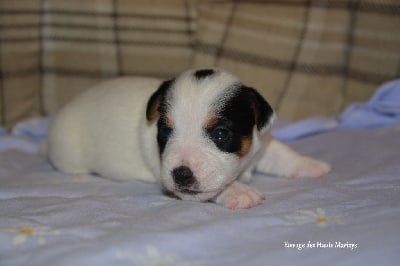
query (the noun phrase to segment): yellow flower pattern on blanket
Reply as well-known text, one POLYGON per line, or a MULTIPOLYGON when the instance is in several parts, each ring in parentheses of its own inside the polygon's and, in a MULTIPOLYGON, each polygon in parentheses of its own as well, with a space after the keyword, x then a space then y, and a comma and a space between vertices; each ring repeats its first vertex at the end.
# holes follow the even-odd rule
POLYGON ((159 250, 153 245, 146 246, 146 251, 144 255, 138 255, 128 251, 124 252, 118 251, 116 254, 116 258, 121 261, 129 262, 133 265, 144 266, 202 266, 207 264, 203 261, 185 261, 179 257, 175 255, 168 255, 164 256, 160 254, 159 250))
POLYGON ((344 215, 327 215, 327 213, 322 208, 318 208, 315 210, 298 210, 295 215, 289 215, 285 217, 289 220, 291 225, 315 224, 319 226, 320 227, 324 227, 328 225, 329 224, 344 224, 343 219, 344 215))
POLYGON ((1 229, 0 231, 4 232, 9 233, 15 234, 15 237, 13 239, 13 244, 16 245, 20 245, 24 243, 30 239, 35 240, 40 244, 44 244, 46 241, 46 237, 52 235, 58 235, 60 231, 54 230, 53 231, 50 227, 42 226, 38 226, 36 227, 29 227, 9 228, 1 229))

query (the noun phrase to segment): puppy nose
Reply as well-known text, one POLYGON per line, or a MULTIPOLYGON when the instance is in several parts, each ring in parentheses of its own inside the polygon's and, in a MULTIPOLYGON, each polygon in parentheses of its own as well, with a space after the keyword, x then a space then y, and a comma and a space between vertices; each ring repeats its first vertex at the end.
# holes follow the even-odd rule
POLYGON ((183 166, 181 166, 174 169, 173 168, 172 175, 173 179, 176 184, 182 187, 188 187, 192 185, 195 181, 195 179, 193 175, 193 173, 189 167, 183 166))

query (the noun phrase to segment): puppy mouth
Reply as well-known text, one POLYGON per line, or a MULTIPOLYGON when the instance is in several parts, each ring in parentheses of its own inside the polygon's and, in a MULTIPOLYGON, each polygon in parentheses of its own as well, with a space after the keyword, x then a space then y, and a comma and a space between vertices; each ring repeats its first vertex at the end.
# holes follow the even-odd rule
POLYGON ((185 200, 206 201, 210 200, 211 199, 220 193, 221 190, 209 190, 205 191, 196 189, 184 188, 178 188, 171 190, 163 186, 162 191, 165 195, 175 198, 185 200))
POLYGON ((184 194, 195 195, 202 193, 204 191, 189 189, 191 188, 178 188, 177 191, 184 194))

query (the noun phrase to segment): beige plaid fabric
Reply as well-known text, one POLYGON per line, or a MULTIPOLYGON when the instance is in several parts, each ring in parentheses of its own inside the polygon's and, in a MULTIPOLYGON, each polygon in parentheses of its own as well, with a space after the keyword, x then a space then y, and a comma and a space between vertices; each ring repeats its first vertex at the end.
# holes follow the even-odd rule
POLYGON ((183 0, 133 0, 92 0, 88 1, 76 0, 0 0, 0 56, 1 60, 0 69, 0 115, 2 124, 10 126, 22 118, 53 112, 79 92, 102 80, 121 75, 131 75, 169 77, 190 67, 193 51, 192 47, 194 30, 194 14, 192 2, 183 0))
POLYGON ((351 102, 367 100, 380 83, 400 76, 400 1, 322 1, 284 0, 280 1, 227 1, 200 4, 197 28, 195 66, 215 65, 239 74, 244 81, 259 89, 277 110, 279 117, 297 119, 312 115, 330 115, 338 113, 351 102))
POLYGON ((396 0, 329 0, 310 1, 301 0, 227 1, 175 0, 94 0, 87 1, 69 0, 0 0, 0 114, 1 124, 9 127, 24 118, 53 112, 81 91, 102 80, 121 75, 171 77, 188 68, 217 66, 232 71, 247 83, 260 90, 278 112, 280 118, 298 119, 311 115, 334 115, 353 101, 363 101, 369 98, 377 86, 383 82, 400 76, 400 3, 396 0))

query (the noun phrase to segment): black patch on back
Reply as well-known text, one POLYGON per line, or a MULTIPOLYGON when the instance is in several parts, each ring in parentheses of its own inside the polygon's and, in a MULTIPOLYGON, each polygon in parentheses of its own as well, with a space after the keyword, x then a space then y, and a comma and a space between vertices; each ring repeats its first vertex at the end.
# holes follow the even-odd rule
POLYGON ((273 113, 272 108, 258 92, 251 88, 243 85, 241 85, 236 89, 236 93, 225 102, 217 102, 217 106, 222 106, 222 108, 217 109, 217 115, 219 119, 218 123, 211 128, 207 130, 207 134, 213 141, 218 148, 222 151, 230 153, 237 153, 241 150, 242 138, 252 136, 254 126, 256 125, 258 130, 264 127, 268 122, 273 113), (229 133, 227 138, 223 141, 217 141, 212 138, 214 130, 221 129, 228 130, 229 133))
POLYGON ((206 78, 207 77, 211 76, 215 74, 215 70, 211 69, 201 69, 199 70, 198 70, 194 72, 194 76, 195 76, 197 80, 201 80, 206 78))

